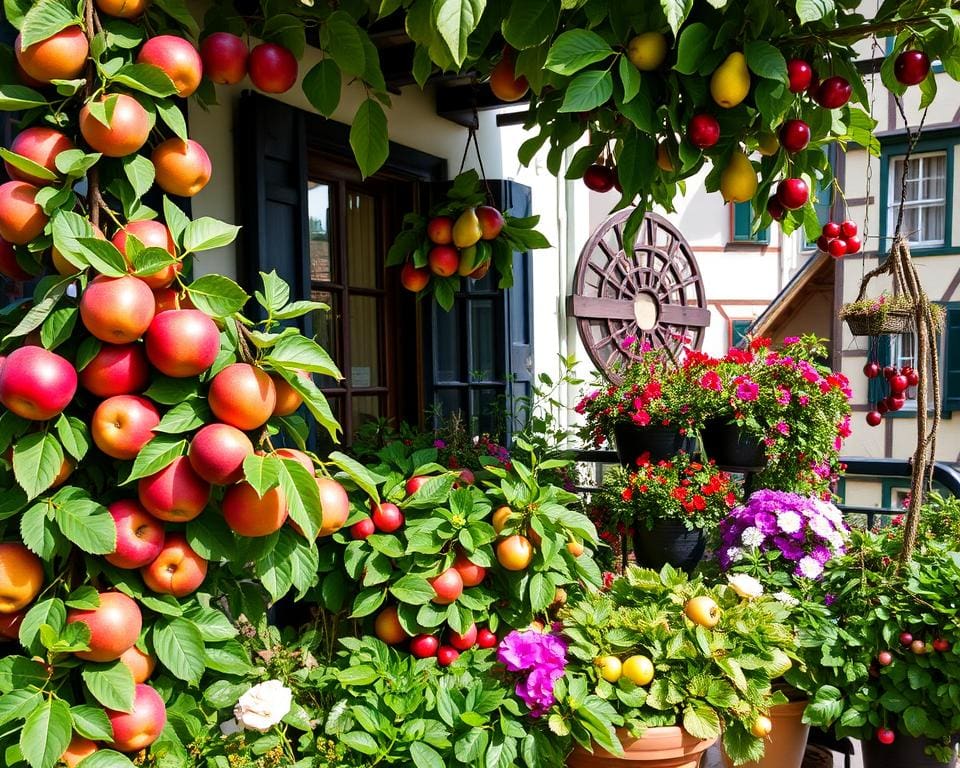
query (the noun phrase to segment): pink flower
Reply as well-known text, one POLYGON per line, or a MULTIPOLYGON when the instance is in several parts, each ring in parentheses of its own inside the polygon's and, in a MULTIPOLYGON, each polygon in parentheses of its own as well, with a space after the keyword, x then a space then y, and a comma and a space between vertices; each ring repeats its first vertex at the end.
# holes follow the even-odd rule
POLYGON ((626 336, 621 343, 621 347, 625 350, 627 350, 633 346, 636 342, 636 337, 632 336, 626 336))
POLYGON ((747 376, 741 376, 734 380, 736 386, 736 395, 740 400, 747 401, 753 401, 757 399, 759 395, 759 386, 747 376))
POLYGON ((649 426, 651 419, 649 412, 645 411, 639 411, 639 412, 632 414, 631 418, 633 422, 639 426, 649 426))
POLYGON ((702 388, 709 390, 718 391, 722 391, 722 380, 717 372, 712 370, 705 373, 700 379, 699 383, 702 388))
POLYGON ((791 393, 789 389, 783 388, 778 388, 777 393, 776 401, 782 405, 789 405, 791 401, 791 393))
POLYGON ((809 404, 809 400, 810 400, 809 396, 805 395, 801 395, 797 398, 801 406, 805 406, 809 404))
POLYGON ((775 425, 775 429, 783 435, 790 435, 790 427, 785 421, 781 420, 775 425))
POLYGON ((784 346, 787 346, 795 344, 799 342, 801 338, 794 336, 785 337, 783 341, 784 346))

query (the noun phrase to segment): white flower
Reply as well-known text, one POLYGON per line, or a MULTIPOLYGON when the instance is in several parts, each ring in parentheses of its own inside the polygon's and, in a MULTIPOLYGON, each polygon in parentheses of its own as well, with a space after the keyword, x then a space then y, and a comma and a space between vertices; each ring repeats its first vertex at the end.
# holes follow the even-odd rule
POLYGON ((785 591, 781 591, 774 594, 773 597, 780 602, 789 606, 795 606, 799 605, 800 601, 792 595, 785 591))
POLYGON ((798 568, 801 575, 807 578, 814 579, 818 578, 823 572, 823 566, 814 558, 810 556, 805 556, 798 562, 798 568))
POLYGON ((838 507, 831 503, 820 499, 814 499, 814 504, 817 510, 821 513, 836 526, 842 525, 843 521, 843 516, 838 507))
POLYGON ((729 558, 731 562, 738 562, 743 559, 744 555, 743 550, 738 547, 729 547, 726 552, 727 557, 729 558))
POLYGON ((754 526, 751 526, 744 529, 741 535, 741 542, 745 547, 752 548, 760 547, 764 539, 764 535, 759 529, 754 526))
POLYGON ((241 729, 240 725, 234 717, 229 720, 225 721, 220 724, 220 728, 222 735, 229 736, 239 732, 241 729))
POLYGON ((253 687, 241 696, 233 712, 240 726, 246 729, 264 732, 281 721, 290 712, 292 705, 292 692, 278 680, 270 680, 253 687))
POLYGON ((755 578, 746 574, 739 574, 735 575, 728 575, 728 581, 730 586, 739 597, 746 599, 750 599, 760 597, 764 592, 762 584, 755 578))
POLYGON ((789 534, 799 531, 803 523, 801 516, 793 511, 788 510, 779 513, 777 517, 778 525, 782 532, 789 534))
POLYGON ((824 516, 815 516, 810 519, 810 528, 817 534, 825 539, 829 539, 830 535, 834 532, 834 528, 830 521, 824 516))
POLYGON ((846 542, 844 534, 837 531, 833 531, 826 537, 835 552, 842 551, 846 542))

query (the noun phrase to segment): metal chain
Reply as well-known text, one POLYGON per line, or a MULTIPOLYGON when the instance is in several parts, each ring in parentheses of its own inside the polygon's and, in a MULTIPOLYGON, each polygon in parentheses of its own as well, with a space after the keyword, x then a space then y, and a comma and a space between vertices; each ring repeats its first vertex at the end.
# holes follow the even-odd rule
MULTIPOLYGON (((863 257, 861 261, 861 280, 864 276, 866 264, 866 255, 869 239, 870 211, 873 174, 873 162, 867 147, 866 156, 867 167, 866 172, 865 201, 863 227, 863 257)), ((872 121, 875 115, 876 93, 876 84, 879 74, 875 72, 871 78, 869 114, 872 121)), ((884 52, 875 35, 872 39, 872 45, 871 52, 875 55, 878 51, 882 56, 884 52)), ((880 253, 882 249, 882 243, 878 243, 877 252, 880 253)), ((878 201, 878 208, 882 210, 882 201, 878 201)))

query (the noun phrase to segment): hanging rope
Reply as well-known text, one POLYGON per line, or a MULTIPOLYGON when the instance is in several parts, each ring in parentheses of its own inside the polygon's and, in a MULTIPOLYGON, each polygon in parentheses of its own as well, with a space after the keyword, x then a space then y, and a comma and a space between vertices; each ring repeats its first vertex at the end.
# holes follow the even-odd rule
POLYGON ((473 110, 473 123, 469 129, 467 138, 458 173, 463 173, 471 145, 474 147, 477 159, 479 172, 490 205, 494 205, 494 199, 492 191, 484 169, 481 151, 479 145, 477 134, 479 126, 479 113, 474 99, 473 110))

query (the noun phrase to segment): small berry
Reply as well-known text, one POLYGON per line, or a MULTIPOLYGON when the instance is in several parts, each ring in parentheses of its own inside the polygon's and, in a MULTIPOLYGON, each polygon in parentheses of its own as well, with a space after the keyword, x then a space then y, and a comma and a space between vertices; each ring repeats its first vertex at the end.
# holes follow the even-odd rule
POLYGON ((839 238, 830 241, 828 245, 828 251, 831 256, 836 259, 842 258, 843 256, 847 254, 847 242, 839 238))
POLYGON ((895 742, 895 733, 890 729, 881 727, 876 730, 876 739, 882 744, 889 745, 895 742))
POLYGON ((879 426, 882 421, 882 417, 881 413, 877 410, 873 410, 866 414, 866 421, 869 426, 874 427, 879 426))
POLYGON ((841 233, 841 226, 835 222, 831 221, 823 225, 822 232, 823 236, 831 239, 839 237, 841 233))
POLYGON ((848 236, 845 240, 846 244, 846 253, 849 254, 859 253, 862 247, 862 241, 858 235, 848 236))
POLYGON ((899 636, 899 640, 902 645, 906 646, 910 646, 914 639, 911 633, 907 632, 902 632, 899 636))
POLYGON ((866 363, 863 369, 864 375, 869 379, 873 379, 878 377, 881 371, 879 364, 875 361, 871 361, 866 363))
POLYGON ((860 233, 859 232, 857 224, 851 220, 846 220, 840 225, 841 235, 845 238, 856 236, 860 233))
POLYGON ((891 652, 884 650, 879 653, 877 659, 878 663, 883 666, 888 666, 892 664, 893 660, 893 656, 891 652))

